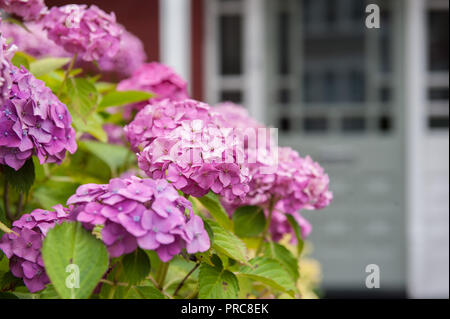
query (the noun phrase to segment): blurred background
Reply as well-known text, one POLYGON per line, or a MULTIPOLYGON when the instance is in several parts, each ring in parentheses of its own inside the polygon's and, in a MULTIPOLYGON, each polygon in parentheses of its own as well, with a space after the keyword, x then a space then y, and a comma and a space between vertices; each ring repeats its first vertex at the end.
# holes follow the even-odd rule
POLYGON ((335 199, 332 205, 324 211, 303 212, 315 227, 311 236, 313 255, 323 266, 323 297, 374 297, 449 298, 449 0, 183 0, 92 0, 70 1, 46 0, 49 6, 70 3, 96 4, 106 11, 114 11, 119 22, 143 41, 150 60, 158 60, 171 66, 189 82, 191 95, 212 105, 222 101, 230 101, 242 104, 260 121, 279 128, 279 144, 293 146, 302 156, 309 154, 323 165, 329 174, 335 199), (380 288, 366 288, 366 267, 375 263, 380 269, 380 288), (375 3, 379 9, 379 28, 367 28, 365 19, 375 11, 366 12, 366 6, 375 3))

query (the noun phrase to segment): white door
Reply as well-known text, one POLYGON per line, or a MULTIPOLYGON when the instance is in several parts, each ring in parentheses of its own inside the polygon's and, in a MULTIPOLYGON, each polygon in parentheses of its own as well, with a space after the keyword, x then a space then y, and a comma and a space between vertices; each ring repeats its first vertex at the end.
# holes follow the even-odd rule
POLYGON ((405 108, 402 102, 402 1, 369 1, 377 4, 381 10, 380 29, 368 29, 365 25, 365 10, 367 2, 360 0, 295 0, 275 1, 267 0, 267 16, 269 29, 267 47, 272 53, 268 60, 267 85, 269 103, 267 107, 268 117, 274 126, 280 128, 280 144, 293 146, 303 155, 309 154, 323 165, 330 176, 331 188, 334 192, 334 201, 328 209, 318 212, 305 212, 304 216, 312 221, 314 228, 311 237, 314 248, 314 254, 322 263, 324 274, 324 285, 330 292, 334 290, 365 291, 372 294, 365 286, 366 266, 370 264, 378 264, 381 274, 381 289, 400 295, 404 294, 406 285, 405 192, 404 118, 405 108))
POLYGON ((359 0, 207 0, 206 4, 206 83, 207 101, 212 104, 225 100, 241 102, 255 112, 254 97, 258 93, 265 98, 255 116, 278 128, 280 144, 294 147, 303 155, 309 154, 323 165, 329 174, 335 199, 330 208, 319 212, 305 212, 304 216, 312 221, 314 228, 311 238, 314 245, 314 256, 321 261, 324 273, 324 286, 330 293, 334 290, 368 290, 365 286, 367 264, 377 264, 381 271, 381 290, 404 294, 406 281, 406 256, 404 188, 405 154, 404 147, 404 104, 401 100, 402 92, 402 1, 369 1, 380 5, 381 11, 381 28, 368 30, 365 26, 365 1, 359 0), (264 36, 262 45, 254 47, 256 38, 262 38, 256 27, 261 18, 265 21, 260 31, 264 36), (265 77, 266 89, 259 92, 260 84, 254 82, 261 70, 265 77), (254 60, 263 57, 264 63, 254 60))

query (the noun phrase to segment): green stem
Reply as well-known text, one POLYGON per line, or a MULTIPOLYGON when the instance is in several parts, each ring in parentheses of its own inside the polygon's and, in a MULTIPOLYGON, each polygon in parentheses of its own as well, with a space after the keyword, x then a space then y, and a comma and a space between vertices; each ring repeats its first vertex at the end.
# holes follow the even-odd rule
POLYGON ((57 94, 57 97, 60 98, 60 96, 67 80, 73 68, 77 58, 77 54, 74 54, 73 58, 72 59, 68 68, 66 69, 63 80, 57 94))
POLYGON ((177 287, 173 295, 175 297, 186 281, 189 277, 200 265, 200 263, 197 263, 187 274, 182 280, 177 287))
POLYGON ((259 245, 257 249, 255 257, 256 256, 258 256, 262 250, 264 242, 266 238, 271 222, 273 214, 274 208, 276 201, 273 199, 271 199, 269 203, 269 207, 268 208, 269 212, 263 232, 261 238, 259 245))
POLYGON ((169 265, 169 263, 162 263, 159 269, 158 270, 156 277, 156 281, 159 289, 163 291, 163 287, 166 276, 168 271, 169 265))
POLYGON ((16 219, 18 215, 19 216, 20 216, 23 208, 23 205, 24 193, 20 192, 17 204, 16 212, 15 217, 16 219))
POLYGON ((9 184, 6 178, 5 179, 4 185, 3 200, 3 204, 6 216, 12 224, 13 220, 14 222, 14 218, 12 215, 9 204, 9 184))
POLYGON ((114 283, 111 287, 109 292, 108 295, 107 299, 114 299, 114 296, 118 286, 115 284, 114 283))

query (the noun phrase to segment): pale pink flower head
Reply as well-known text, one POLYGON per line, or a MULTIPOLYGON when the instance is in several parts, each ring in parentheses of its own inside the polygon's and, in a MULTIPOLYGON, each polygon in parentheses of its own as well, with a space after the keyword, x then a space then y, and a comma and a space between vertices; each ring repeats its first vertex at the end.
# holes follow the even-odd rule
POLYGON ((108 14, 103 11, 94 5, 91 6, 70 4, 60 7, 52 7, 42 20, 44 28, 48 33, 48 37, 67 51, 72 54, 78 54, 83 60, 88 61, 98 60, 105 56, 114 57, 120 49, 120 45, 122 29, 117 23, 114 13, 108 14))
POLYGON ((4 234, 0 241, 0 248, 10 261, 10 269, 15 277, 22 278, 29 291, 33 293, 42 290, 50 282, 45 270, 41 254, 42 242, 48 231, 56 225, 70 219, 70 211, 61 205, 55 205, 52 210, 47 210, 37 209, 30 213, 22 215, 20 219, 14 222, 12 229, 13 233, 8 234, 4 234))
POLYGON ((165 180, 142 179, 134 176, 127 178, 119 178, 111 179, 109 183, 104 185, 88 184, 80 186, 75 194, 69 198, 67 203, 74 206, 73 213, 75 219, 81 222, 88 230, 97 225, 104 225, 101 233, 103 241, 112 257, 117 257, 132 252, 138 247, 143 249, 156 251, 161 260, 166 262, 186 248, 189 253, 203 252, 209 249, 209 237, 205 236, 206 231, 193 214, 191 203, 179 195, 175 188, 165 180))

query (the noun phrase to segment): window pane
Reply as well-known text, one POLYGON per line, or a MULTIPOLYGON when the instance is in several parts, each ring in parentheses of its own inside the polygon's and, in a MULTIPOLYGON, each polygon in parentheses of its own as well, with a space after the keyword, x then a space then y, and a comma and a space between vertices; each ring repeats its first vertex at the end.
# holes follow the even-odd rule
POLYGON ((429 69, 432 71, 441 71, 449 69, 449 62, 448 58, 449 54, 449 15, 448 11, 430 11, 428 15, 428 20, 429 30, 428 34, 429 40, 429 69))
POLYGON ((317 118, 309 117, 305 117, 303 121, 303 128, 305 132, 315 132, 313 133, 320 132, 326 132, 328 128, 328 121, 326 118, 322 117, 315 117, 317 118))
POLYGON ((221 92, 220 101, 225 101, 229 102, 240 103, 243 101, 242 96, 242 92, 237 90, 235 91, 227 90, 229 91, 223 91, 221 92))
POLYGON ((366 122, 365 118, 359 117, 344 117, 342 120, 342 130, 345 132, 360 132, 365 130, 366 128, 366 122))
POLYGON ((289 73, 289 36, 290 38, 289 29, 289 16, 287 12, 282 12, 279 14, 279 18, 278 25, 279 23, 278 33, 279 59, 278 64, 279 74, 285 75, 289 73))
POLYGON ((239 15, 225 15, 220 17, 220 46, 219 51, 221 55, 220 66, 221 74, 226 75, 237 75, 242 73, 242 17, 239 15))

